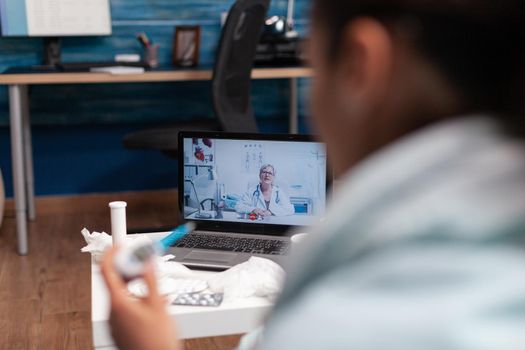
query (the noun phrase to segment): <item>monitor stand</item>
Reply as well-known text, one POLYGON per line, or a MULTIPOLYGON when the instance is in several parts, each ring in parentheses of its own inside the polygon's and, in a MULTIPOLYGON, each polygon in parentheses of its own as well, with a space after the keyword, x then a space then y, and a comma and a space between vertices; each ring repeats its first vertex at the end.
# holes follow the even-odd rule
POLYGON ((61 43, 60 38, 56 37, 49 37, 44 39, 44 57, 43 62, 44 66, 53 67, 58 66, 61 62, 61 43))
POLYGON ((41 71, 55 71, 76 72, 88 72, 91 68, 119 66, 136 67, 148 68, 148 65, 142 61, 138 62, 127 62, 105 61, 83 62, 70 62, 62 63, 61 58, 61 38, 57 37, 46 37, 44 40, 43 65, 39 66, 34 66, 31 68, 41 71))

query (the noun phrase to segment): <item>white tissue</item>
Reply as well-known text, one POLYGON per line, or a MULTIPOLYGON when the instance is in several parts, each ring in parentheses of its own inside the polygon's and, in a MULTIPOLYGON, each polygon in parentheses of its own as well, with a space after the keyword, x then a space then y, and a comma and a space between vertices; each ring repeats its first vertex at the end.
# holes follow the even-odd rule
POLYGON ((90 233, 85 227, 81 232, 87 244, 86 246, 81 249, 81 252, 87 253, 91 253, 92 259, 96 262, 100 261, 104 253, 112 244, 112 238, 107 233, 103 232, 102 233, 96 232, 90 233))
POLYGON ((190 269, 182 264, 171 260, 175 258, 175 256, 170 254, 162 257, 157 258, 156 263, 156 271, 158 275, 176 278, 186 278, 194 276, 194 272, 190 269))
MULTIPOLYGON (((163 276, 157 278, 157 288, 160 295, 168 296, 171 295, 178 295, 184 293, 192 293, 201 292, 207 289, 208 285, 206 281, 201 279, 183 278, 176 278, 163 276)), ((144 281, 139 279, 133 281, 128 284, 128 291, 133 295, 137 297, 145 297, 148 293, 148 288, 144 281)))
MULTIPOLYGON (((157 280, 157 286, 158 290, 161 295, 177 294, 180 293, 189 280, 193 281, 200 280, 196 277, 194 272, 180 263, 172 261, 169 261, 176 257, 173 255, 167 255, 163 257, 157 257, 155 260, 155 269, 157 280)), ((147 295, 147 287, 145 283, 141 278, 128 284, 128 291, 133 295, 137 297, 142 297, 147 295)), ((202 283, 206 285, 205 289, 207 285, 205 280, 200 279, 202 283)))
POLYGON ((218 293, 223 292, 226 299, 253 297, 251 296, 267 297, 274 300, 279 294, 284 283, 285 275, 283 268, 276 263, 268 259, 257 257, 251 257, 248 261, 233 267, 223 272, 217 274, 208 280, 208 285, 212 291, 218 293))

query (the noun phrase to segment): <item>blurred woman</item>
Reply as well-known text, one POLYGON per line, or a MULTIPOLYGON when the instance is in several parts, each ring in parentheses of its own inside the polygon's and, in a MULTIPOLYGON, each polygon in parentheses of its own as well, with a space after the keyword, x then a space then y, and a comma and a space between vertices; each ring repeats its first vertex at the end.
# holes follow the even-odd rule
MULTIPOLYGON (((273 349, 519 349, 525 344, 525 249, 525 125, 523 121, 525 64, 525 2, 521 0, 314 0, 311 56, 315 74, 312 95, 313 120, 328 148, 339 182, 325 222, 312 229, 311 240, 298 249, 288 272, 287 284, 260 338, 245 339, 242 348, 273 349)), ((123 321, 132 303, 123 301, 121 294, 113 293, 114 309, 113 327, 117 341, 125 350, 126 341, 148 335, 148 339, 173 341, 175 334, 158 328, 158 317, 145 318, 152 313, 165 319, 165 310, 135 315, 142 323, 123 321)), ((111 253, 104 268, 110 286, 121 281, 112 281, 111 253)))

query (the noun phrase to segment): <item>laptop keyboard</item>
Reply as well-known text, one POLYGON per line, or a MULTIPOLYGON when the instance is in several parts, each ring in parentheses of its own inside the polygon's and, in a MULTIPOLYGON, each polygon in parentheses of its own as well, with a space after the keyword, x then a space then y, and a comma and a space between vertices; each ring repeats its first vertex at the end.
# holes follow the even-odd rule
POLYGON ((255 254, 282 255, 286 254, 290 246, 290 242, 280 240, 262 239, 253 238, 235 237, 213 234, 205 234, 193 233, 188 235, 176 243, 175 247, 185 248, 204 249, 216 250, 234 252, 239 252, 255 254))

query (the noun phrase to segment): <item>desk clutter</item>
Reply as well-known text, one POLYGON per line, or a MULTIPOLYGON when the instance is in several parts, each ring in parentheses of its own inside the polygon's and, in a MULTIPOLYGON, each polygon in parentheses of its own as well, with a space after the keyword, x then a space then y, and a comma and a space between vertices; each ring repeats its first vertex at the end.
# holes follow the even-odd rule
MULTIPOLYGON (((159 292, 167 297, 170 303, 175 301, 184 294, 193 293, 218 293, 223 295, 225 301, 241 298, 258 297, 263 297, 273 300, 279 295, 285 278, 285 273, 281 266, 270 260, 258 257, 253 257, 249 260, 222 272, 214 274, 209 278, 203 280, 199 274, 180 263, 172 261, 175 255, 167 255, 162 257, 158 257, 154 260, 159 292)), ((92 255, 93 263, 99 263, 105 251, 112 246, 112 237, 104 232, 92 232, 83 228, 82 234, 87 244, 81 251, 92 255)), ((128 290, 132 296, 141 297, 147 295, 147 287, 141 279, 137 279, 128 284, 128 290)), ((152 242, 152 238, 143 236, 132 237, 128 236, 125 245, 140 239, 152 242)))

